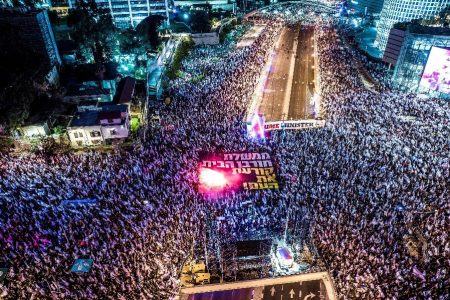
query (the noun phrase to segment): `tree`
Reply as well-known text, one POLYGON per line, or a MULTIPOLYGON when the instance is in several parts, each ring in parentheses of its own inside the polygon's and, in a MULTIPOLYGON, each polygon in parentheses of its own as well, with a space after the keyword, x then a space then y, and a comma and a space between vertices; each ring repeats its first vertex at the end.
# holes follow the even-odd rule
POLYGON ((136 30, 139 35, 144 38, 144 40, 148 41, 153 49, 156 49, 160 41, 159 38, 158 33, 158 29, 161 25, 165 19, 165 17, 158 15, 150 15, 144 19, 137 25, 136 30))
POLYGON ((32 152, 37 154, 52 155, 56 153, 59 147, 54 138, 50 136, 45 136, 34 140, 32 140, 31 146, 31 150, 32 152))
POLYGON ((26 82, 20 81, 10 87, 2 90, 0 94, 0 124, 4 124, 6 128, 10 130, 15 129, 23 124, 24 121, 28 118, 29 114, 30 107, 35 98, 35 91, 32 85, 26 82))
POLYGON ((194 32, 210 32, 211 28, 209 17, 207 12, 202 10, 196 10, 198 11, 194 11, 191 15, 191 27, 194 32))
POLYGON ((129 28, 131 29, 126 30, 122 32, 118 35, 119 49, 122 54, 136 54, 138 55, 146 52, 152 48, 147 38, 140 34, 136 30, 129 28))
POLYGON ((19 29, 8 24, 0 24, 0 58, 0 97, 0 125, 4 125, 9 132, 21 125, 28 116, 31 103, 34 101, 37 93, 36 87, 33 83, 37 82, 36 78, 40 70, 46 68, 45 59, 35 52, 29 50, 22 38, 23 35, 19 29))
POLYGON ((181 42, 174 54, 173 57, 172 61, 170 65, 166 70, 166 76, 169 80, 173 80, 180 76, 180 69, 182 64, 182 60, 188 55, 190 50, 193 48, 194 44, 195 44, 191 37, 187 38, 184 38, 181 42))
MULTIPOLYGON (((72 27, 73 31, 71 35, 72 39, 79 45, 78 53, 82 55, 88 55, 85 49, 90 49, 94 60, 97 63, 103 63, 111 60, 113 54, 116 49, 116 29, 113 23, 109 10, 105 8, 99 8, 94 0, 78 0, 75 9, 70 9, 67 21, 68 26, 72 27)), ((89 61, 90 57, 85 56, 84 59, 89 61)))

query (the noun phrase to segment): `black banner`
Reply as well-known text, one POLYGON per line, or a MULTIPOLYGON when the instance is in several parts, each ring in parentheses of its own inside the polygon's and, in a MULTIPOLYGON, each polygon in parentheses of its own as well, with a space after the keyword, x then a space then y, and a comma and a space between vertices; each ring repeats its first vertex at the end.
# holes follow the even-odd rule
POLYGON ((222 153, 218 154, 212 153, 203 153, 200 157, 200 185, 199 190, 202 192, 211 192, 223 190, 250 190, 273 189, 279 189, 279 184, 276 175, 276 171, 269 153, 243 152, 237 153, 222 153), (218 183, 214 182, 217 178, 218 183))

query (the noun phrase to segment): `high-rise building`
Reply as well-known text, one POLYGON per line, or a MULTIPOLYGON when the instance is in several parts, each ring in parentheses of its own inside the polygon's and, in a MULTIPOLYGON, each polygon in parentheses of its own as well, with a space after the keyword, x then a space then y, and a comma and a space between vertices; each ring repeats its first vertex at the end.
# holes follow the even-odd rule
MULTIPOLYGON (((106 8, 110 11, 116 26, 123 29, 134 27, 147 17, 154 14, 161 15, 168 17, 168 12, 169 0, 95 0, 98 6, 106 8)), ((69 7, 76 7, 76 0, 69 0, 69 7)))
POLYGON ((52 28, 48 16, 47 11, 31 11, 24 9, 5 9, 0 12, 0 23, 6 23, 17 29, 28 49, 33 52, 37 52, 47 59, 50 66, 61 65, 61 59, 57 47, 52 28))
MULTIPOLYGON (((428 61, 435 59, 429 56, 434 46, 443 49, 448 49, 450 46, 450 29, 436 26, 406 25, 406 28, 393 28, 391 31, 383 60, 388 63, 394 66, 394 73, 392 79, 392 86, 397 89, 409 92, 417 92, 443 98, 450 98, 449 93, 444 93, 438 90, 433 90, 420 85, 421 79, 428 61)), ((444 54, 438 61, 443 65, 446 63, 446 58, 444 54)))
POLYGON ((358 1, 348 1, 348 5, 350 9, 354 9, 356 13, 379 14, 383 8, 383 4, 385 0, 360 0, 358 1))
POLYGON ((383 52, 384 52, 389 34, 391 29, 395 23, 408 21, 416 19, 426 19, 431 18, 447 8, 446 7, 450 4, 450 0, 385 0, 380 16, 379 22, 377 26, 377 32, 376 43, 378 48, 383 52))

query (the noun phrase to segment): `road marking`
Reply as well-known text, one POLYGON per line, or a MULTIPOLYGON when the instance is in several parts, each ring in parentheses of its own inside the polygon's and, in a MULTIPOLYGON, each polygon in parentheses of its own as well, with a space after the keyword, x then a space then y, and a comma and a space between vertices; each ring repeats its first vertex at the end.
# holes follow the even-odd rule
POLYGON ((290 297, 292 300, 295 293, 293 289, 291 289, 290 293, 289 291, 290 297))
POLYGON ((295 55, 298 44, 298 40, 296 39, 295 38, 293 46, 293 50, 290 58, 289 71, 287 86, 287 89, 285 93, 284 98, 282 112, 282 116, 285 115, 287 116, 289 112, 289 107, 292 89, 292 85, 294 72, 295 64, 295 55))

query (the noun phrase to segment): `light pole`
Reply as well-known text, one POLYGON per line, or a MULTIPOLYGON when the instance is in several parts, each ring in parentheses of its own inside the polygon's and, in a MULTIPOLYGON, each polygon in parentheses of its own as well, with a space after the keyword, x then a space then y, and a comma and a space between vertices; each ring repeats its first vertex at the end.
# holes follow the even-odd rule
POLYGON ((287 244, 287 236, 288 226, 290 214, 290 204, 291 200, 289 197, 288 201, 287 206, 286 210, 287 208, 287 213, 285 226, 284 237, 284 242, 286 246, 287 244))

